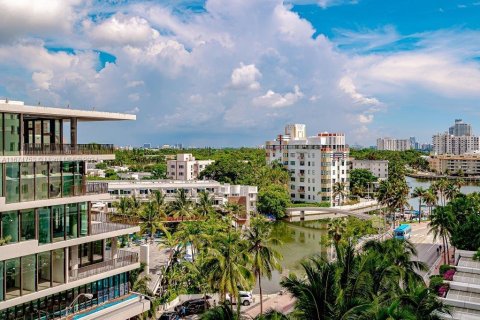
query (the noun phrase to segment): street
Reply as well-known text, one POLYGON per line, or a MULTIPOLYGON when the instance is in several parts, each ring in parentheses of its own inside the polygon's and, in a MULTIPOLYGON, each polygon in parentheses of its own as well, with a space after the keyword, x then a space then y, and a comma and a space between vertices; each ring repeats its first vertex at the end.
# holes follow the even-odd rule
POLYGON ((434 265, 438 260, 441 256, 437 249, 441 243, 441 242, 438 238, 437 241, 433 241, 433 235, 428 233, 428 222, 419 223, 411 224, 412 230, 412 236, 410 240, 415 246, 418 252, 417 257, 419 261, 425 262, 430 270, 426 272, 421 271, 420 274, 426 278, 429 276, 434 269, 434 265))

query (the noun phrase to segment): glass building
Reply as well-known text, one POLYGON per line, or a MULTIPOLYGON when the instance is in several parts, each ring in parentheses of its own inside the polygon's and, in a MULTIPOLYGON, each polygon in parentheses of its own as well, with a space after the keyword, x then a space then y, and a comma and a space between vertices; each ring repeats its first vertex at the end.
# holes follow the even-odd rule
POLYGON ((3 244, 0 248, 0 319, 57 319, 73 314, 78 318, 85 314, 101 316, 108 313, 108 319, 125 319, 133 317, 148 309, 150 303, 138 295, 130 293, 130 272, 140 267, 138 252, 117 248, 118 237, 140 231, 135 222, 107 212, 92 211, 92 204, 108 195, 107 183, 89 183, 85 176, 86 161, 109 160, 115 158, 113 146, 108 144, 77 144, 77 123, 88 121, 135 120, 135 115, 31 106, 27 106, 20 102, 0 100, 0 238, 3 244))

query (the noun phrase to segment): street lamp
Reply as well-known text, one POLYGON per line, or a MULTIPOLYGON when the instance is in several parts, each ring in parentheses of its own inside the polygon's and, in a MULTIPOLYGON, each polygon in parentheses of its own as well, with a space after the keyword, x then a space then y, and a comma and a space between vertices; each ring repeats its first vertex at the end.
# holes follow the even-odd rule
POLYGON ((82 293, 78 295, 77 296, 71 303, 68 307, 67 310, 67 316, 70 312, 70 311, 73 307, 75 303, 76 302, 77 302, 79 298, 83 296, 89 300, 91 300, 93 298, 93 294, 89 293, 82 293))

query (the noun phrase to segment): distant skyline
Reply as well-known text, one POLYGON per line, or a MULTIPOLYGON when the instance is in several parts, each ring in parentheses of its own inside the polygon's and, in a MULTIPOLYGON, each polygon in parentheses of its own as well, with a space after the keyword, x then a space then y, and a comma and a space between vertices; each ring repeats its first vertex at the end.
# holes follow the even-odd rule
POLYGON ((345 132, 349 144, 374 145, 377 137, 408 138, 413 135, 421 142, 430 142, 433 134, 446 131, 458 117, 472 125, 474 134, 480 129, 480 18, 480 1, 422 0, 383 1, 375 0, 166 0, 160 1, 0 0, 0 96, 34 105, 39 102, 43 105, 135 113, 138 121, 100 125, 93 123, 80 125, 79 140, 140 146, 148 142, 155 146, 167 143, 181 143, 185 146, 258 146, 281 132, 286 123, 306 123, 309 136, 321 131, 345 132))

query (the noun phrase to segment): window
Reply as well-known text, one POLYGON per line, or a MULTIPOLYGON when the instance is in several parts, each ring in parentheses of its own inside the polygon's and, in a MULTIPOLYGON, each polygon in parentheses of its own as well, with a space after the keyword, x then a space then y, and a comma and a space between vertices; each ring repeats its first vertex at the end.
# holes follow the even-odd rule
POLYGON ((74 191, 74 181, 73 172, 74 162, 63 162, 62 165, 62 180, 63 196, 67 197, 75 194, 74 191))
POLYGON ((6 212, 2 214, 2 227, 3 231, 2 236, 3 238, 10 237, 10 242, 14 243, 19 241, 19 221, 18 212, 16 211, 9 211, 11 212, 6 212))
POLYGON ((4 156, 18 155, 20 150, 20 115, 16 114, 4 114, 4 137, 5 141, 4 148, 4 156))
POLYGON ((48 252, 43 252, 38 254, 38 290, 42 290, 51 287, 51 279, 52 281, 51 274, 51 258, 52 256, 50 251, 46 251, 48 252))
POLYGON ((7 163, 6 166, 6 203, 20 202, 20 189, 19 182, 20 174, 19 163, 7 163))
POLYGON ((53 162, 49 164, 49 197, 52 198, 56 198, 61 196, 62 179, 61 178, 60 163, 56 162, 53 162))
POLYGON ((14 298, 20 296, 21 283, 20 282, 20 258, 16 258, 5 261, 6 278, 6 286, 5 290, 6 296, 6 300, 14 298))
POLYGON ((21 241, 35 239, 35 213, 34 209, 28 209, 30 210, 25 210, 21 211, 21 241))
POLYGON ((52 270, 53 286, 55 286, 61 284, 65 282, 65 258, 64 249, 58 249, 52 251, 52 266, 53 266, 52 270))
POLYGON ((35 165, 35 199, 38 200, 47 199, 48 197, 48 163, 46 162, 37 162, 35 165))
MULTIPOLYGON (((4 262, 2 261, 0 261, 0 301, 3 301, 4 299, 4 262)), ((0 121, 1 119, 1 113, 0 115, 0 121)), ((1 319, 1 315, 0 317, 1 319)))
POLYGON ((53 226, 53 241, 56 242, 61 241, 65 239, 65 210, 63 205, 58 205, 60 206, 53 206, 52 208, 53 226))
POLYGON ((67 204, 66 207, 66 229, 67 237, 68 239, 77 238, 78 236, 78 226, 79 228, 78 221, 78 204, 74 203, 75 204, 67 204))
POLYGON ((22 288, 22 296, 36 291, 36 255, 29 255, 21 258, 22 288))
POLYGON ((30 201, 34 200, 34 165, 33 161, 28 163, 20 163, 20 170, 21 176, 20 174, 21 188, 20 186, 21 194, 21 201, 30 201))
POLYGON ((80 210, 80 236, 86 236, 88 233, 88 203, 84 202, 79 204, 80 210))
POLYGON ((39 229, 38 227, 39 233, 39 243, 41 244, 50 243, 51 241, 51 211, 49 207, 43 207, 45 208, 40 208, 38 209, 39 229))

